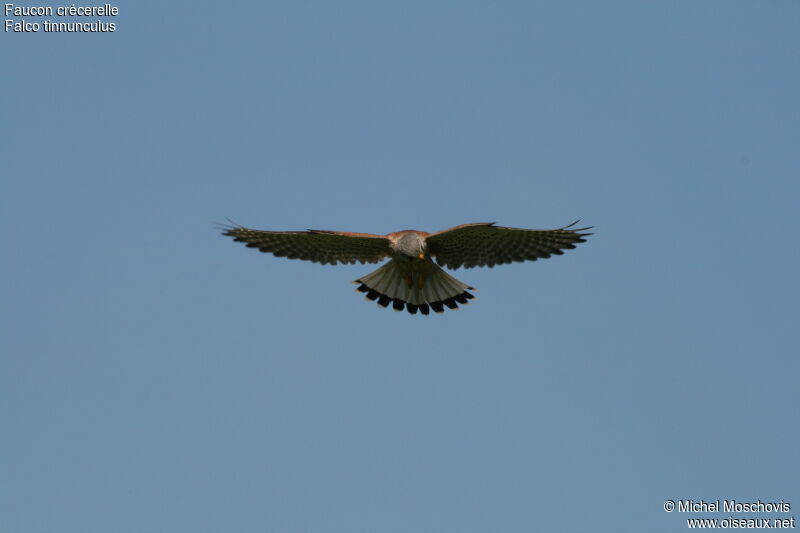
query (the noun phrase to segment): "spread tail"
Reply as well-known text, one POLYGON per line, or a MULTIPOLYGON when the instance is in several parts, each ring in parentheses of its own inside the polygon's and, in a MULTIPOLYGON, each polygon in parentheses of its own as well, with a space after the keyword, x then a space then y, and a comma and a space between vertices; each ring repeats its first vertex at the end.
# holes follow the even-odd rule
POLYGON ((428 315, 431 309, 438 314, 444 312, 445 306, 454 310, 458 308, 458 303, 465 304, 475 297, 466 290, 474 289, 451 276, 436 264, 429 264, 430 270, 425 277, 423 286, 419 288, 415 282, 408 285, 395 260, 391 261, 369 274, 355 281, 359 286, 356 290, 366 294, 366 298, 373 301, 377 300, 378 306, 387 307, 391 302, 394 310, 401 311, 405 308, 410 314, 416 314, 418 310, 424 315, 428 315))

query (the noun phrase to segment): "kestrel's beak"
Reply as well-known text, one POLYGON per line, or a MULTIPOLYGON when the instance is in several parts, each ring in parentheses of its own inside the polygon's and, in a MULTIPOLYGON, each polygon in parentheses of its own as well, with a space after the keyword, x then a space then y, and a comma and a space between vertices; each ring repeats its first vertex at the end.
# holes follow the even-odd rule
POLYGON ((425 255, 424 253, 420 253, 418 256, 419 259, 423 260, 425 259, 425 255))

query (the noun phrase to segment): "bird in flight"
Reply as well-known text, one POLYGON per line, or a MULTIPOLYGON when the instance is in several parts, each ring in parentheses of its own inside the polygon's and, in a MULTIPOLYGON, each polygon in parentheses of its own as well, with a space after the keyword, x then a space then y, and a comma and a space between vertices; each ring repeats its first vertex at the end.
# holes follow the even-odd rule
POLYGON ((408 230, 382 235, 321 230, 293 231, 271 231, 255 230, 236 225, 225 227, 223 234, 252 248, 281 257, 306 260, 323 264, 377 263, 388 257, 390 261, 374 271, 354 281, 358 286, 357 290, 382 307, 386 307, 391 303, 394 310, 428 315, 431 310, 441 314, 446 307, 454 310, 475 297, 468 291, 475 289, 446 273, 439 265, 452 269, 480 267, 547 258, 553 255, 562 255, 564 249, 572 249, 591 233, 584 232, 592 227, 573 228, 577 222, 561 228, 548 230, 537 230, 503 227, 490 223, 464 224, 436 233, 408 230))

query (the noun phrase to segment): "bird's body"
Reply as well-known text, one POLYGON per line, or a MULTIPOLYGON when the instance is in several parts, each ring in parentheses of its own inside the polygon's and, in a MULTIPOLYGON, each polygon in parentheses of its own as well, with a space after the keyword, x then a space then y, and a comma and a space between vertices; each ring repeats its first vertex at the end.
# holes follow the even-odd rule
POLYGON ((432 234, 415 230, 406 230, 383 235, 315 230, 303 232, 280 232, 253 230, 238 226, 227 228, 224 234, 259 250, 294 259, 302 259, 327 264, 364 262, 375 263, 387 257, 391 260, 371 273, 355 281, 360 286, 356 289, 385 308, 391 303, 396 311, 406 309, 413 315, 418 311, 427 316, 431 309, 438 313, 443 312, 444 308, 457 309, 458 303, 465 304, 474 297, 468 290, 475 290, 446 273, 439 264, 450 268, 484 266, 550 257, 572 247, 590 233, 579 233, 589 228, 569 229, 572 225, 554 230, 533 230, 499 227, 490 222, 463 225, 432 234))
POLYGON ((432 270, 433 263, 427 250, 426 238, 430 234, 415 230, 407 230, 388 234, 392 251, 391 256, 403 278, 407 287, 423 288, 426 279, 432 270))

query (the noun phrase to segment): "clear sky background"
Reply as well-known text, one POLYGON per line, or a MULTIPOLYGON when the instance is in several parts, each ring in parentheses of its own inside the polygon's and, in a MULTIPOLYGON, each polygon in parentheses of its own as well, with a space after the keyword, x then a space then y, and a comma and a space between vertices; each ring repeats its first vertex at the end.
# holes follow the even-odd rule
POLYGON ((683 2, 235 2, 119 2, 114 34, 1 34, 0 39, 0 235, 2 239, 0 329, 0 530, 5 533, 212 532, 382 532, 683 531, 690 515, 662 510, 666 499, 789 501, 792 512, 756 515, 773 518, 800 516, 798 395, 800 106, 800 2, 778 0, 683 2), (214 225, 227 217, 249 227, 278 230, 329 229, 383 233, 404 229, 435 231, 466 222, 492 221, 515 227, 554 228, 581 218, 596 234, 574 251, 543 261, 453 272, 478 290, 478 301, 455 312, 423 317, 381 309, 355 292, 351 281, 373 270, 371 265, 322 266, 263 255, 221 236, 214 225))

